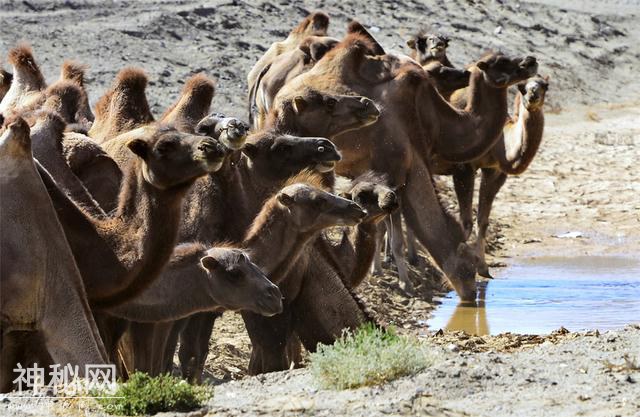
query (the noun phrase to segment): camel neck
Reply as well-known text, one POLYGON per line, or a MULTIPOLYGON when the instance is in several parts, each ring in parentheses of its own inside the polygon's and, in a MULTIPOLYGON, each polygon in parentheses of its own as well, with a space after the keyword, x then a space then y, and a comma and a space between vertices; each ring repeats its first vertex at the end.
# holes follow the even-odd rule
POLYGON ((246 238, 243 245, 250 252, 252 261, 261 268, 261 269, 273 283, 278 283, 284 279, 287 273, 299 257, 305 246, 318 234, 314 232, 301 232, 292 224, 287 208, 281 206, 274 198, 266 203, 262 211, 256 218, 257 223, 253 225, 246 238))
POLYGON ((536 154, 542 139, 544 127, 544 115, 542 107, 530 110, 526 108, 522 100, 518 100, 520 101, 517 113, 517 119, 508 123, 505 127, 504 132, 504 143, 502 147, 498 147, 499 154, 498 158, 500 165, 502 171, 510 175, 518 175, 525 171, 528 167, 536 154))

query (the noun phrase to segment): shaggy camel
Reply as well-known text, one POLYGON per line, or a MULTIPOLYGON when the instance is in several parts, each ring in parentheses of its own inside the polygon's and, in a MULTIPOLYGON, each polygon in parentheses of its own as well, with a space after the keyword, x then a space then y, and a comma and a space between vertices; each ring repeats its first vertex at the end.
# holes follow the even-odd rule
POLYGON ((287 38, 283 41, 273 43, 265 53, 256 63, 249 72, 247 76, 247 83, 249 90, 249 123, 253 126, 253 116, 252 101, 251 97, 254 97, 258 79, 263 71, 280 55, 297 48, 300 42, 309 36, 326 36, 329 24, 329 16, 319 10, 311 13, 300 22, 289 34, 287 38))
POLYGON ((446 50, 449 44, 450 39, 446 36, 442 34, 434 34, 421 31, 406 41, 407 46, 411 49, 410 56, 422 66, 425 66, 433 62, 440 62, 443 66, 453 68, 453 67, 446 54, 446 50))
POLYGON ((13 75, 3 69, 0 69, 0 103, 8 91, 11 85, 13 77, 13 75))
POLYGON ((482 176, 477 217, 478 231, 476 249, 479 260, 478 273, 485 277, 491 277, 485 259, 486 236, 491 208, 496 195, 504 184, 508 175, 520 175, 526 170, 536 154, 542 139, 544 124, 543 106, 548 86, 548 78, 537 76, 518 84, 518 93, 514 102, 514 116, 507 121, 501 138, 492 149, 483 156, 467 164, 451 164, 436 156, 433 164, 435 173, 443 175, 453 175, 456 192, 460 208, 460 216, 468 236, 473 226, 472 221, 472 207, 475 173, 478 169, 482 169, 482 176))
POLYGON ((95 108, 95 120, 87 135, 99 143, 107 141, 118 135, 149 124, 153 122, 154 118, 150 110, 145 93, 148 79, 141 69, 130 67, 122 70, 118 73, 111 87, 97 102, 95 108))
POLYGON ((262 71, 251 91, 250 100, 251 117, 254 131, 262 128, 277 93, 288 81, 307 71, 331 49, 338 43, 337 39, 326 36, 311 36, 302 40, 296 49, 291 50, 276 57, 271 64, 262 71))
MULTIPOLYGON (((437 92, 422 69, 415 62, 390 55, 376 56, 369 55, 382 47, 374 45, 372 38, 352 32, 309 71, 293 79, 279 92, 274 109, 283 109, 295 97, 310 87, 323 91, 362 94, 379 101, 384 109, 379 121, 375 125, 333 138, 343 153, 343 159, 337 168, 337 173, 354 178, 369 170, 388 175, 391 186, 400 190, 402 211, 412 230, 434 258, 462 299, 475 299, 475 254, 464 242, 464 234, 458 222, 441 207, 432 183, 427 156, 436 153, 449 160, 462 162, 476 158, 492 147, 498 139, 506 116, 506 90, 508 86, 531 76, 538 67, 533 57, 512 59, 499 54, 492 54, 482 58, 472 72, 470 93, 473 98, 463 112, 453 108, 437 92)), ((309 134, 317 133, 308 128, 309 134)), ((409 286, 408 280, 402 284, 409 286)))
POLYGON ((10 86, 8 90, 0 103, 0 114, 7 114, 12 111, 19 112, 35 108, 42 102, 42 92, 46 87, 46 82, 39 68, 34 59, 31 48, 25 44, 21 44, 9 51, 8 60, 13 69, 13 78, 10 86))
POLYGON ((0 133, 0 194, 12 197, 1 199, 0 269, 0 308, 1 312, 0 335, 0 392, 11 391, 14 376, 13 369, 19 361, 26 368, 33 358, 41 365, 52 363, 79 365, 84 374, 84 364, 105 364, 106 355, 90 310, 80 276, 70 249, 32 157, 28 124, 23 119, 8 119, 0 133))

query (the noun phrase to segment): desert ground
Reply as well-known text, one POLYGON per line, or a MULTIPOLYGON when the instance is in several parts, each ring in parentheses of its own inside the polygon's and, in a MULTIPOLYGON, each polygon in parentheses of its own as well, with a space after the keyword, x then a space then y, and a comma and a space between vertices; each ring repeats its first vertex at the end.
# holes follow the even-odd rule
MULTIPOLYGON (((488 49, 499 49, 512 54, 534 54, 540 63, 539 73, 552 77, 546 103, 546 132, 538 155, 526 173, 508 180, 495 202, 490 231, 491 262, 496 269, 519 260, 548 255, 614 255, 637 258, 640 251, 640 173, 636 166, 640 156, 640 82, 637 78, 640 61, 640 4, 632 1, 584 2, 530 1, 516 2, 456 0, 448 2, 372 0, 367 2, 345 1, 161 1, 0 0, 0 54, 22 40, 30 43, 48 81, 56 79, 62 59, 73 58, 89 65, 88 87, 93 104, 107 88, 117 71, 126 66, 142 66, 151 80, 148 93, 153 112, 158 116, 177 96, 187 76, 202 71, 218 80, 213 110, 246 120, 246 73, 272 42, 281 39, 308 12, 319 8, 332 16, 330 34, 340 38, 349 19, 354 18, 366 25, 386 49, 407 53, 405 38, 422 27, 446 33, 451 39, 448 53, 455 66, 465 66, 488 49), (578 238, 555 237, 574 230, 581 232, 578 238)), ((343 392, 319 390, 305 369, 245 378, 250 345, 238 315, 228 313, 216 324, 206 369, 209 382, 216 384, 215 395, 201 415, 301 415, 568 416, 640 416, 640 326, 640 316, 630 320, 630 326, 609 332, 555 333, 546 337, 515 335, 473 337, 426 327, 426 322, 436 305, 433 298, 447 289, 424 253, 423 265, 410 271, 417 291, 407 295, 398 289, 393 268, 380 277, 370 277, 358 290, 381 323, 394 326, 433 345, 434 365, 420 374, 379 387, 343 392)), ((5 395, 0 400, 0 415, 85 415, 67 403, 44 400, 36 403, 5 395)), ((443 195, 455 211, 449 178, 436 178, 443 195)))

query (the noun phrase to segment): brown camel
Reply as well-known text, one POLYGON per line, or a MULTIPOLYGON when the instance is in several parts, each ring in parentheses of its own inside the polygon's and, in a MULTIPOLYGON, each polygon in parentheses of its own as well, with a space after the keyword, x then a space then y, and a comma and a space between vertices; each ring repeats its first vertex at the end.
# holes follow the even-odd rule
POLYGON ((22 119, 8 119, 0 131, 0 194, 12 197, 0 199, 2 215, 0 219, 2 232, 0 236, 0 310, 1 314, 0 331, 0 392, 11 391, 14 376, 13 369, 19 361, 26 368, 34 358, 41 366, 53 363, 79 365, 83 375, 85 364, 105 364, 106 355, 88 304, 82 281, 68 244, 42 181, 39 176, 30 149, 29 125, 22 119))
POLYGON ((141 69, 130 67, 122 70, 118 73, 111 87, 97 102, 95 108, 95 119, 88 135, 99 143, 107 141, 118 135, 149 124, 154 121, 145 93, 148 80, 146 74, 141 69))
MULTIPOLYGON (((247 83, 249 90, 249 97, 254 96, 254 91, 261 73, 280 55, 297 48, 300 42, 309 36, 326 36, 329 24, 329 16, 319 10, 311 13, 300 22, 289 34, 287 38, 283 41, 273 43, 265 53, 252 68, 247 75, 247 83)), ((250 99, 249 118, 249 123, 253 126, 251 103, 250 99)))
POLYGON ((420 31, 405 42, 410 49, 411 49, 410 56, 422 66, 425 66, 433 62, 440 62, 443 66, 453 68, 453 67, 446 54, 446 50, 449 44, 450 39, 446 35, 440 34, 427 33, 424 31, 420 31))
POLYGON ((8 91, 11 85, 13 77, 13 75, 5 70, 0 68, 0 103, 8 91))
POLYGON ((374 125, 333 138, 343 153, 343 159, 337 168, 337 173, 354 178, 369 170, 389 175, 390 185, 400 190, 402 211, 412 230, 432 255, 462 299, 475 299, 475 257, 472 251, 464 242, 464 235, 458 222, 441 207, 434 189, 426 156, 434 152, 450 160, 466 161, 476 158, 492 147, 498 139, 506 116, 506 87, 529 77, 538 67, 532 57, 511 59, 497 53, 481 58, 471 76, 471 94, 473 98, 465 110, 460 111, 450 106, 437 92, 422 69, 412 61, 405 61, 392 55, 374 56, 368 55, 379 48, 374 46, 371 38, 358 34, 349 34, 341 43, 323 57, 310 71, 295 78, 279 92, 274 110, 282 108, 302 91, 311 87, 321 91, 343 94, 362 94, 381 102, 384 110, 378 122, 374 125))
POLYGON ((298 47, 280 55, 273 60, 271 64, 262 71, 251 91, 250 100, 251 117, 254 131, 262 128, 277 93, 289 80, 307 71, 331 49, 338 43, 337 39, 326 36, 310 36, 301 41, 298 47))
POLYGON ((81 94, 76 114, 74 118, 76 123, 78 124, 78 129, 84 129, 83 133, 85 133, 90 129, 91 125, 95 118, 93 113, 90 107, 85 82, 85 74, 87 67, 84 65, 75 61, 68 60, 64 62, 61 68, 60 80, 73 81, 80 89, 81 94))
POLYGON ((8 60, 13 69, 13 78, 10 87, 0 103, 0 113, 7 114, 12 111, 19 112, 26 110, 37 108, 42 101, 42 92, 46 87, 46 82, 39 68, 34 59, 31 48, 25 44, 21 44, 9 51, 8 60))
POLYGON ((520 175, 526 170, 536 154, 542 139, 544 124, 543 106, 548 85, 548 77, 537 76, 518 84, 518 91, 514 104, 514 116, 506 122, 501 140, 485 155, 467 164, 451 164, 436 157, 434 164, 434 173, 453 176, 460 209, 460 217, 468 236, 472 231, 472 205, 475 173, 478 169, 482 169, 482 175, 477 215, 478 233, 476 244, 477 255, 479 259, 478 272, 482 276, 491 277, 485 259, 485 245, 491 207, 497 194, 509 175, 520 175))

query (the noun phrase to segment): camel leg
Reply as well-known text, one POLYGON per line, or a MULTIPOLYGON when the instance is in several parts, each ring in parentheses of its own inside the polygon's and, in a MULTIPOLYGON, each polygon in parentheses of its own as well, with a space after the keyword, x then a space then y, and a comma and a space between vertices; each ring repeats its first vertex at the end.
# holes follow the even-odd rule
POLYGON ((290 338, 292 330, 291 327, 291 306, 285 305, 282 313, 268 318, 251 312, 242 312, 243 319, 252 344, 252 349, 248 372, 251 376, 261 373, 272 372, 285 370, 289 368, 289 362, 286 354, 287 342, 290 338))
POLYGON ((465 241, 469 238, 473 228, 473 216, 472 212, 475 172, 472 166, 468 164, 462 164, 457 166, 453 174, 453 180, 455 192, 458 200, 460 220, 462 224, 464 233, 465 241))
POLYGON ((391 249, 397 268, 400 288, 404 291, 412 291, 413 286, 408 276, 408 270, 404 253, 404 242, 401 211, 395 211, 390 217, 390 228, 387 230, 391 237, 391 249))
POLYGON ((412 231, 408 227, 406 231, 407 251, 407 260, 411 266, 418 266, 420 262, 417 245, 418 245, 417 240, 412 231))
POLYGON ((429 252, 437 264, 443 271, 462 300, 474 300, 476 296, 474 257, 470 249, 464 242, 464 235, 459 222, 444 209, 441 205, 431 178, 431 174, 426 166, 419 158, 412 160, 412 165, 406 177, 404 186, 400 188, 401 205, 402 213, 408 225, 420 242, 429 252))
POLYGON ((383 221, 377 225, 378 228, 376 242, 376 250, 373 261, 371 273, 378 276, 383 274, 382 263, 382 249, 384 245, 385 239, 385 225, 383 221))
POLYGON ((211 313, 208 312, 196 314, 190 317, 180 335, 180 343, 179 356, 183 377, 190 381, 200 383, 202 379, 202 374, 208 353, 209 343, 216 319, 222 315, 219 313, 211 313))
POLYGON ((190 318, 183 319, 172 322, 171 328, 169 331, 169 333, 163 356, 163 373, 167 373, 171 374, 173 372, 174 356, 180 335, 186 326, 190 318))
POLYGON ((489 218, 493 202, 497 194, 506 181, 507 175, 498 170, 489 168, 483 169, 480 190, 478 209, 478 234, 476 244, 476 248, 478 260, 478 274, 484 277, 492 278, 487 265, 485 257, 486 247, 486 235, 489 224, 489 218))

